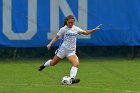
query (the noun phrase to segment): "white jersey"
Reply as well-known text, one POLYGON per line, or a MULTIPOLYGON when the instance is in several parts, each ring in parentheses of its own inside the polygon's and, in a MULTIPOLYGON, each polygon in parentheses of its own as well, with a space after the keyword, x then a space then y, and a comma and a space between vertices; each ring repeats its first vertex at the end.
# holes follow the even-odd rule
POLYGON ((72 28, 68 28, 67 26, 62 27, 57 34, 59 36, 64 36, 62 37, 63 41, 61 47, 64 47, 69 50, 76 50, 76 41, 77 35, 82 33, 83 32, 85 31, 83 30, 78 27, 74 25, 73 26, 72 28))

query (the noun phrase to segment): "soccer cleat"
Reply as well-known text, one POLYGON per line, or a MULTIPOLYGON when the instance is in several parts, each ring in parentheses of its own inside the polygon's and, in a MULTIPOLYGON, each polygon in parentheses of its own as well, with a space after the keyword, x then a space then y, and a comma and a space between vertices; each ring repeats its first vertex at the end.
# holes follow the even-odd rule
POLYGON ((44 64, 40 66, 38 70, 38 71, 42 71, 45 67, 44 64))
POLYGON ((72 84, 75 84, 80 82, 80 79, 76 79, 72 78, 72 84))

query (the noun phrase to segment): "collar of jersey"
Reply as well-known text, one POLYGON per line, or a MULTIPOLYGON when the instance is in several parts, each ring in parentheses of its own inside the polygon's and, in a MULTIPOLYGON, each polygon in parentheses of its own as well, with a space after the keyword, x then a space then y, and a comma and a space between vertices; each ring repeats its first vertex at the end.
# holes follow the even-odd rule
POLYGON ((71 27, 73 28, 69 28, 67 25, 63 26, 69 29, 72 29, 76 26, 74 25, 71 27))

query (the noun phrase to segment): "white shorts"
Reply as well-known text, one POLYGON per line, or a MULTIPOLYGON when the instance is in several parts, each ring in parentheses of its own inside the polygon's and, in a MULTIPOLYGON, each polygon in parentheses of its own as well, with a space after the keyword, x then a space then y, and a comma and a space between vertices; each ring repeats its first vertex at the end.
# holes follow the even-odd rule
POLYGON ((64 47, 59 47, 55 52, 55 53, 59 58, 63 59, 64 57, 68 57, 72 55, 75 55, 76 51, 77 50, 69 50, 64 47))

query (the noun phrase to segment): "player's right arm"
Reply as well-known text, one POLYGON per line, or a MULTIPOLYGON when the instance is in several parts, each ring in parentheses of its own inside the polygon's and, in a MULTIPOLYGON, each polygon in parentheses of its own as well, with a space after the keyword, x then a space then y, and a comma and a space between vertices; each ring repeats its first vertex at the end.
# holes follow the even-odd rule
POLYGON ((51 41, 47 46, 48 50, 51 48, 52 44, 56 42, 64 33, 64 28, 61 28, 57 34, 51 41))
POLYGON ((56 34, 56 38, 55 36, 47 46, 48 50, 51 48, 52 44, 56 42, 59 38, 61 36, 57 35, 56 34))

